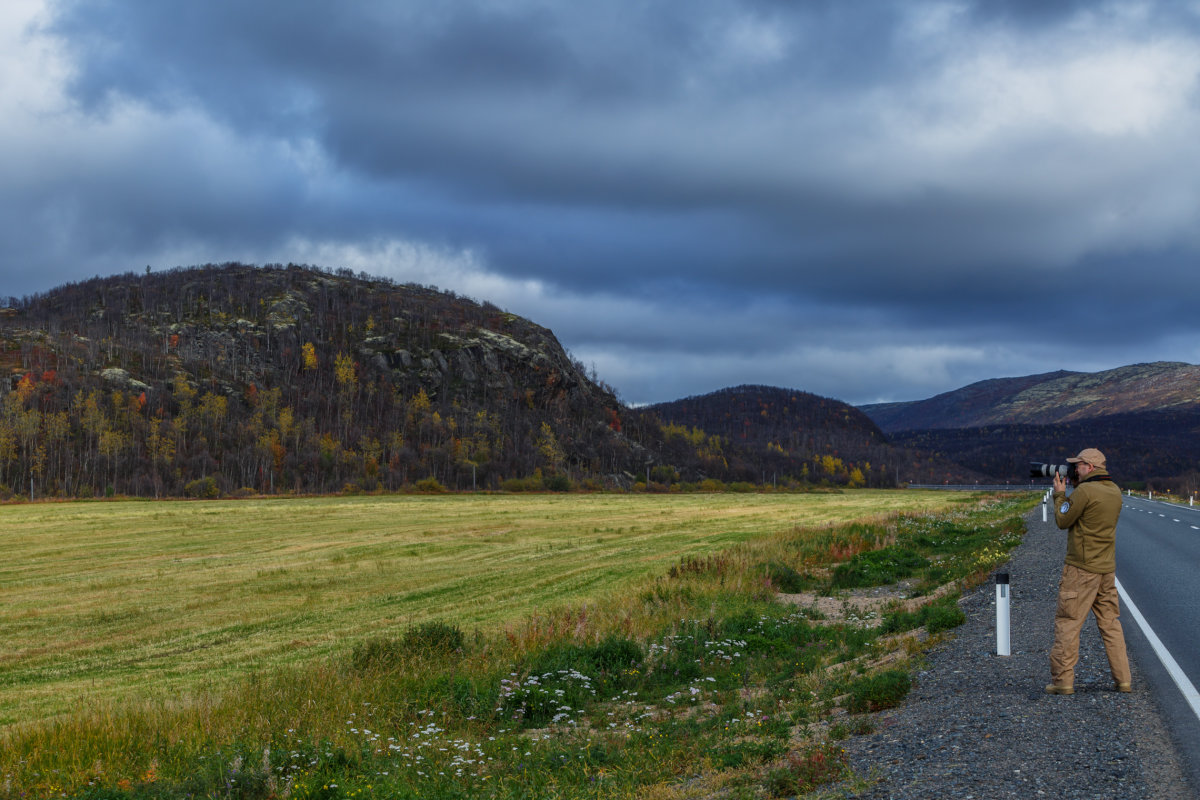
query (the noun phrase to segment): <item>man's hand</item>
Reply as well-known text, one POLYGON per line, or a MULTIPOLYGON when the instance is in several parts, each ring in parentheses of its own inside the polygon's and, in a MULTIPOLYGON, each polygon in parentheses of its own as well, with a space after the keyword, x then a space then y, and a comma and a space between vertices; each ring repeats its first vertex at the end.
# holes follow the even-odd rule
POLYGON ((1065 480, 1061 474, 1056 471, 1053 478, 1054 492, 1065 492, 1066 484, 1065 480))

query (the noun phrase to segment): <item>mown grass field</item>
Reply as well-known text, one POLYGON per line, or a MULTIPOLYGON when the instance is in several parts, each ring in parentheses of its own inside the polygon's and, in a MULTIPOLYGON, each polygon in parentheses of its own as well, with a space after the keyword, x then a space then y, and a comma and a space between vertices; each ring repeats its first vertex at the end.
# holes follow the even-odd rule
POLYGON ((119 502, 0 506, 0 725, 37 720, 99 699, 160 692, 176 693, 259 669, 312 659, 417 622, 442 619, 466 628, 495 628, 557 605, 607 593, 689 556, 706 555, 752 536, 797 526, 817 526, 901 511, 944 508, 953 498, 936 493, 860 492, 846 494, 410 496, 195 502, 119 502))
MULTIPOLYGON (((900 564, 926 586, 984 575, 1019 539, 1021 498, 983 500, 958 493, 857 491, 840 494, 405 496, 213 502, 117 502, 5 506, 0 513, 0 797, 156 798, 161 797, 688 797, 672 787, 693 785, 731 797, 768 797, 844 776, 832 741, 804 742, 808 723, 830 713, 836 694, 880 692, 867 666, 883 630, 903 631, 956 616, 952 595, 921 613, 895 611, 881 629, 823 623, 775 598, 786 582, 820 583, 831 565, 846 562, 851 586, 892 581, 900 564)), ((894 670, 879 680, 904 685, 908 678, 894 670)))

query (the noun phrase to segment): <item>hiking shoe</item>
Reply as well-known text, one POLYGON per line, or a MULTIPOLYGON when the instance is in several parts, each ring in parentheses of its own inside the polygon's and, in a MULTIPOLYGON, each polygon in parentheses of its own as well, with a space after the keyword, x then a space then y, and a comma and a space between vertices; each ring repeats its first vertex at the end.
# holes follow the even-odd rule
POLYGON ((1128 693, 1132 691, 1131 683, 1125 682, 1115 682, 1115 691, 1123 693, 1128 693))
POLYGON ((1044 691, 1048 694, 1059 695, 1073 695, 1074 691, 1073 686, 1055 684, 1051 683, 1045 687, 1044 691))

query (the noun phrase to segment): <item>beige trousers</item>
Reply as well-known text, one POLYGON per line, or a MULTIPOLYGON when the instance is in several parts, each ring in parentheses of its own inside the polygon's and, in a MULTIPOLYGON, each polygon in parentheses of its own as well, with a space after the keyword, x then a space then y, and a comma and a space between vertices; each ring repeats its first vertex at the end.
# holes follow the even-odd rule
POLYGON ((1094 574, 1068 564, 1063 568, 1055 621, 1055 640, 1050 653, 1051 676, 1055 685, 1074 686, 1074 668, 1078 660, 1080 633, 1089 611, 1094 614, 1105 648, 1113 680, 1119 683, 1129 683, 1131 679, 1122 628, 1119 619, 1119 606, 1114 573, 1094 574))

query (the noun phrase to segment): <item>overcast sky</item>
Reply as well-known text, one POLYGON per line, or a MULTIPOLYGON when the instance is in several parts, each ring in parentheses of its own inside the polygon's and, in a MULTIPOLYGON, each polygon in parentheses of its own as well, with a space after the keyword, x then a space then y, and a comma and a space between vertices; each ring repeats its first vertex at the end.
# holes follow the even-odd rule
POLYGON ((434 285, 501 306, 551 328, 567 348, 631 403, 666 401, 746 382, 786 386, 856 403, 923 398, 986 378, 1065 370, 1093 371, 1146 360, 1200 361, 1200 2, 657 0, 379 0, 375 2, 200 0, 4 0, 0 22, 0 295, 24 296, 94 275, 222 262, 314 264, 434 285))

